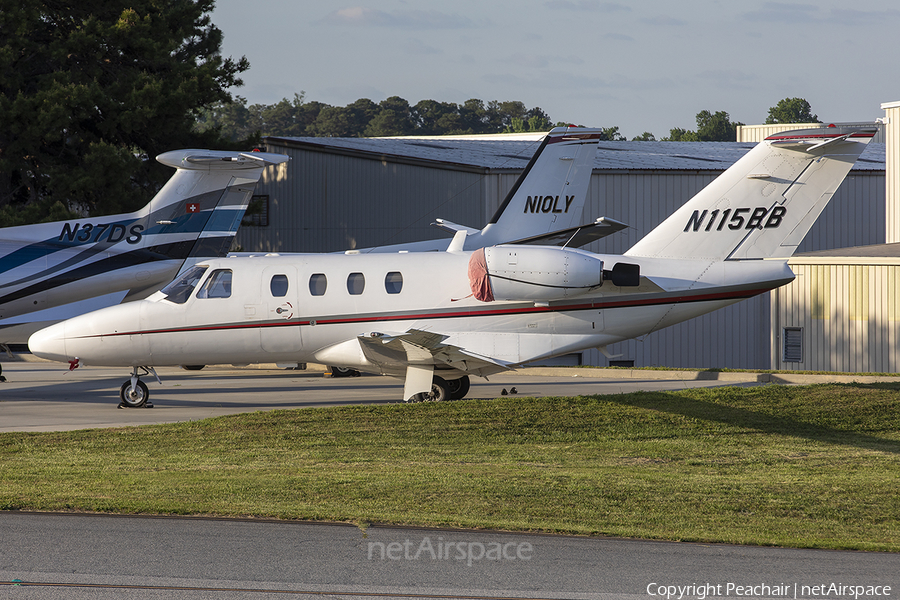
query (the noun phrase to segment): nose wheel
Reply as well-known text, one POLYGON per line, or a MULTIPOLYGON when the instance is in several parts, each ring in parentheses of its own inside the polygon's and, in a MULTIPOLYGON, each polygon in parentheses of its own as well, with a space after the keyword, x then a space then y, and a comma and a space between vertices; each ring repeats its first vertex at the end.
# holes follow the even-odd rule
POLYGON ((149 391, 147 385, 142 381, 138 380, 136 385, 132 385, 131 381, 126 381, 122 386, 120 392, 120 397, 123 407, 133 408, 148 407, 153 407, 147 404, 149 397, 149 391))
MULTIPOLYGON (((121 402, 118 408, 152 408, 153 406, 149 401, 150 394, 147 386, 144 382, 140 380, 138 373, 138 366, 133 369, 132 377, 123 384, 120 390, 120 398, 121 402)), ((141 367, 147 375, 152 371, 155 376, 155 371, 141 367)))

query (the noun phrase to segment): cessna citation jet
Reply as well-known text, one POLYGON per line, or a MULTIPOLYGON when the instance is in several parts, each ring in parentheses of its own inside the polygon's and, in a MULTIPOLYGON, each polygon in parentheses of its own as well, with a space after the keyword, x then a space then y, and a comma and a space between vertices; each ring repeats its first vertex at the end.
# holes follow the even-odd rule
POLYGON ((504 244, 465 251, 466 229, 459 230, 444 252, 239 257, 201 261, 148 299, 86 314, 39 331, 28 341, 33 353, 44 358, 78 364, 130 367, 133 375, 122 385, 121 398, 126 406, 144 406, 150 394, 140 377, 163 365, 304 361, 335 365, 404 378, 403 400, 439 400, 466 396, 470 376, 487 376, 537 360, 597 347, 643 335, 781 286, 795 277, 786 263, 874 134, 876 129, 831 127, 780 133, 767 138, 622 255, 600 255, 568 247, 504 244))
POLYGON ((6 228, 0 229, 0 344, 25 343, 31 333, 46 325, 48 320, 57 321, 104 306, 146 297, 173 279, 188 259, 225 256, 237 231, 253 190, 265 166, 285 162, 286 156, 259 152, 247 153, 200 150, 177 150, 156 157, 159 162, 177 169, 168 182, 145 207, 133 213, 6 228))

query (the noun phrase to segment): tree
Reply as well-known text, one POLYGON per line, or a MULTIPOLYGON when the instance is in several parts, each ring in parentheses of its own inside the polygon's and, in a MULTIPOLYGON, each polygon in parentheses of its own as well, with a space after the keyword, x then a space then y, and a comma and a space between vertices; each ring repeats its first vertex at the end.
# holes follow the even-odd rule
POLYGON ((633 137, 631 141, 656 141, 655 137, 652 133, 645 131, 641 135, 633 137))
POLYGON ((728 113, 724 111, 711 112, 706 109, 696 114, 697 130, 693 131, 680 128, 671 128, 669 136, 662 141, 736 141, 737 126, 744 125, 739 122, 731 122, 728 113))
POLYGON ((378 105, 378 111, 365 128, 364 135, 368 137, 400 136, 413 134, 414 129, 413 116, 409 103, 404 99, 397 96, 393 96, 386 99, 378 105))
MULTIPOLYGON (((423 99, 412 107, 405 99, 395 96, 376 104, 370 99, 362 98, 342 108, 304 100, 304 93, 300 92, 291 100, 285 99, 270 105, 254 104, 247 108, 245 99, 240 97, 226 102, 220 102, 200 112, 196 125, 197 131, 216 133, 232 141, 249 140, 255 143, 260 135, 273 136, 354 137, 367 136, 432 135, 514 132, 532 132, 547 131, 553 126, 548 115, 538 107, 526 109, 524 103, 517 101, 492 101, 487 104, 478 99, 471 99, 460 105, 423 99)), ((609 139, 623 139, 615 130, 609 139)))
POLYGON ((736 134, 737 126, 744 124, 739 122, 731 122, 728 113, 723 111, 717 111, 715 114, 705 110, 696 115, 697 127, 697 136, 700 141, 736 141, 737 137, 736 134))
POLYGON ((768 116, 764 123, 769 124, 804 123, 817 123, 821 122, 815 114, 812 114, 810 105, 805 99, 799 98, 786 98, 779 101, 775 107, 769 107, 768 116))
POLYGON ((0 13, 0 163, 0 226, 22 222, 21 210, 29 208, 28 217, 48 218, 53 205, 84 213, 105 214, 135 209, 148 200, 171 174, 171 170, 145 158, 176 148, 219 144, 216 131, 199 132, 192 128, 202 109, 232 99, 227 89, 242 83, 237 75, 250 67, 245 57, 236 61, 220 55, 222 32, 209 21, 214 0, 85 0, 78 2, 51 2, 47 0, 6 1, 0 13))
POLYGON ((676 127, 670 129, 670 133, 668 137, 664 137, 662 141, 699 141, 696 132, 676 127))

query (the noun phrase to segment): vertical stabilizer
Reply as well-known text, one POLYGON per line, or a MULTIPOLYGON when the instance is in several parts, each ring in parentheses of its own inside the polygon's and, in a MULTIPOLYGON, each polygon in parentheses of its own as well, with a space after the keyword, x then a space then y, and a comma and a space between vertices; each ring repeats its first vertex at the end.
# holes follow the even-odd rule
POLYGON ((764 140, 625 253, 634 256, 720 260, 787 258, 792 255, 877 130, 873 128, 829 127, 777 133, 764 140))
POLYGON ((481 232, 470 237, 466 244, 467 249, 511 242, 577 226, 581 219, 596 155, 598 142, 604 137, 604 132, 599 129, 560 127, 550 131, 495 214, 481 232))
POLYGON ((167 244, 155 245, 172 258, 200 257, 221 257, 227 255, 257 183, 265 166, 281 164, 289 159, 285 155, 257 152, 248 153, 242 152, 199 150, 179 150, 165 153, 156 158, 159 162, 179 169, 143 211, 149 238, 158 237, 158 241, 167 240, 167 244))

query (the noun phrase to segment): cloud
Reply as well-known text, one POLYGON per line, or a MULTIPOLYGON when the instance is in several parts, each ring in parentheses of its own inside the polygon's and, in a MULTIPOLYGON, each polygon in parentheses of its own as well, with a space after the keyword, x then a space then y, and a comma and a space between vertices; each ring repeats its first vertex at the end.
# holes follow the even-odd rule
POLYGON ((408 29, 455 29, 471 27, 473 23, 469 18, 455 14, 447 14, 432 10, 397 10, 388 12, 380 10, 362 7, 348 7, 331 12, 323 18, 324 22, 337 25, 369 26, 408 29))
POLYGON ((615 41, 633 42, 636 39, 631 36, 626 34, 611 32, 609 33, 604 33, 603 37, 610 40, 615 41))
POLYGON ((666 15, 656 15, 658 16, 644 18, 640 19, 641 22, 648 25, 667 27, 681 27, 687 24, 685 21, 666 15))
POLYGON ((544 3, 547 8, 557 10, 565 10, 583 12, 600 12, 609 14, 616 12, 631 12, 632 9, 628 6, 612 2, 602 2, 599 0, 551 0, 544 3))
POLYGON ((777 2, 767 2, 758 10, 745 13, 745 17, 748 21, 796 25, 811 24, 830 24, 845 27, 870 26, 882 24, 886 21, 895 21, 900 20, 900 10, 895 9, 879 10, 833 9, 822 9, 815 5, 777 2))
POLYGON ((817 6, 809 4, 793 4, 774 2, 766 2, 761 9, 749 12, 745 14, 745 18, 751 21, 762 22, 772 22, 780 24, 798 24, 815 22, 823 20, 824 13, 817 6))
POLYGON ((552 64, 559 64, 577 66, 583 65, 584 61, 581 57, 574 55, 566 56, 539 54, 528 54, 519 53, 507 56, 504 60, 506 63, 529 69, 538 68, 547 68, 552 64))
POLYGON ((431 46, 416 38, 412 38, 406 41, 405 48, 410 54, 417 55, 431 55, 444 54, 443 50, 431 46))
POLYGON ((837 24, 851 26, 864 25, 866 26, 880 24, 890 20, 896 20, 900 19, 900 10, 893 9, 878 11, 867 11, 848 9, 835 9, 830 12, 829 19, 837 24))
POLYGON ((717 87, 742 90, 747 89, 753 89, 752 82, 758 79, 756 75, 751 74, 735 69, 716 69, 699 72, 697 78, 714 83, 717 87))

